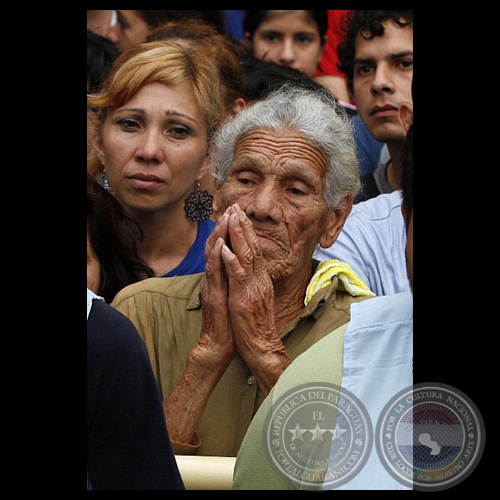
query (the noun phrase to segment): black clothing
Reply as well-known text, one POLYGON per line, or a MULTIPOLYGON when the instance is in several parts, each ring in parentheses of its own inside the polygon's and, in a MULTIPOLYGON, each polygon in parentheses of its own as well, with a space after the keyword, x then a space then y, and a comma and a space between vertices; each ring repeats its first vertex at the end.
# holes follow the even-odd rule
POLYGON ((103 301, 93 300, 87 323, 87 460, 88 474, 93 490, 158 490, 185 489, 176 463, 168 433, 159 389, 152 370, 147 350, 134 325, 127 317, 103 301))

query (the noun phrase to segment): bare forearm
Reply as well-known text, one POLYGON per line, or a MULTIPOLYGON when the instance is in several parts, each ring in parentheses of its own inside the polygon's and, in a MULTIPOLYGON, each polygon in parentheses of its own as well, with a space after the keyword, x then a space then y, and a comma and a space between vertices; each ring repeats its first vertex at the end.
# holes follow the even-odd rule
POLYGON ((208 401, 215 387, 225 371, 225 367, 217 370, 202 366, 196 352, 192 352, 188 359, 186 369, 182 377, 170 394, 164 401, 163 406, 171 440, 179 443, 192 444, 198 424, 208 401))

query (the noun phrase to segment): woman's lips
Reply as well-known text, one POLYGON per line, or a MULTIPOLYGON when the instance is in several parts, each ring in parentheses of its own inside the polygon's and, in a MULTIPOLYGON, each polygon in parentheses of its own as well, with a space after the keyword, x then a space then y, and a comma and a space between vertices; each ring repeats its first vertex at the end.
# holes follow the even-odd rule
POLYGON ((128 179, 131 185, 136 189, 151 190, 158 188, 163 182, 159 177, 153 175, 137 174, 129 177, 128 179))

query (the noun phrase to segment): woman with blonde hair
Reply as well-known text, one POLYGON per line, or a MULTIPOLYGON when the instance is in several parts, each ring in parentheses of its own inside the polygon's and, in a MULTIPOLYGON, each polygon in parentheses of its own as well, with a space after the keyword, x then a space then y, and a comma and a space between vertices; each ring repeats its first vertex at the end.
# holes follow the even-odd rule
POLYGON ((208 146, 211 138, 227 114, 224 97, 219 80, 217 66, 196 50, 169 41, 154 41, 137 45, 122 53, 117 59, 99 93, 88 96, 88 105, 96 111, 97 117, 93 142, 94 150, 89 156, 88 169, 94 176, 100 176, 129 213, 140 225, 145 234, 138 251, 158 277, 182 275, 203 272, 205 265, 204 253, 205 241, 213 229, 211 195, 200 189, 200 180, 209 168, 208 146))

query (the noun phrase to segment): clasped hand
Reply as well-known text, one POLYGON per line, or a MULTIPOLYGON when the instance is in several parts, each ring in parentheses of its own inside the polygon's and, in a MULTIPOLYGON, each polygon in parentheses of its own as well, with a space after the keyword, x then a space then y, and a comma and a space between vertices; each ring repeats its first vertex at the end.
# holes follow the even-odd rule
POLYGON ((215 368, 225 370, 236 352, 240 355, 260 383, 265 386, 276 377, 265 373, 270 368, 276 367, 281 374, 280 364, 287 365, 287 359, 280 361, 283 356, 287 357, 275 325, 273 283, 267 271, 259 242, 251 222, 236 202, 228 208, 218 221, 207 242, 205 254, 206 258, 206 267, 202 285, 202 298, 203 316, 200 342, 215 368))

